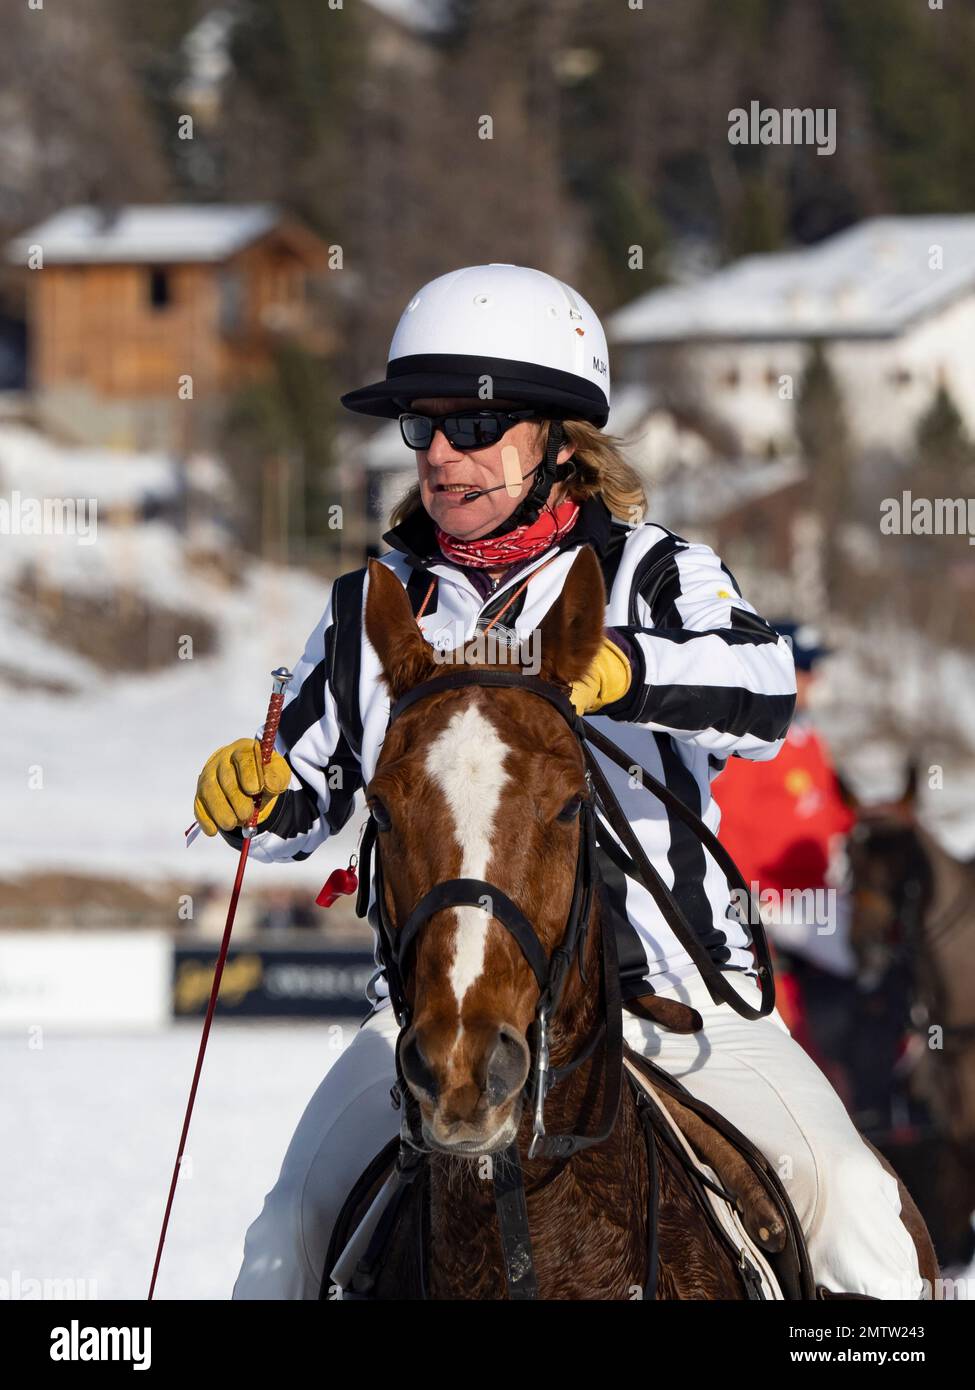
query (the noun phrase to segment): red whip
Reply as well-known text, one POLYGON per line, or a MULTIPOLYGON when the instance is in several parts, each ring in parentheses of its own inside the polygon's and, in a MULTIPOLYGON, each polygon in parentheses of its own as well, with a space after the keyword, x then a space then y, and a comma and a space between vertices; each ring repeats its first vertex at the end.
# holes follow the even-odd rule
MULTIPOLYGON (((152 1300, 171 1211, 208 1039, 231 935, 251 838, 255 830, 262 799, 260 795, 254 798, 254 808, 249 821, 242 831, 244 838, 212 985, 199 1049, 157 1248, 148 1297, 152 1300)), ((286 690, 293 673, 282 667, 272 672, 273 686, 261 739, 261 759, 265 766, 271 761, 286 690)))

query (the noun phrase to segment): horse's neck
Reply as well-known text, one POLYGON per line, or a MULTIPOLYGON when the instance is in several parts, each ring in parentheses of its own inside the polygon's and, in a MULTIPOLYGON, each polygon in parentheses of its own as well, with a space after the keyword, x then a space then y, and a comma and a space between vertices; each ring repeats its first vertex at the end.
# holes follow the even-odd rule
POLYGON ((932 877, 932 896, 926 915, 927 921, 934 926, 957 904, 966 889, 975 890, 975 876, 970 866, 957 860, 944 849, 931 833, 917 824, 915 830, 919 843, 929 863, 932 877))
POLYGON ((929 862, 932 879, 932 895, 925 914, 922 941, 922 970, 927 979, 927 986, 936 997, 938 1005, 948 1015, 942 1022, 956 1022, 960 1010, 966 1019, 971 1016, 971 948, 975 922, 975 875, 970 867, 951 856, 927 830, 917 825, 916 832, 921 847, 929 862))

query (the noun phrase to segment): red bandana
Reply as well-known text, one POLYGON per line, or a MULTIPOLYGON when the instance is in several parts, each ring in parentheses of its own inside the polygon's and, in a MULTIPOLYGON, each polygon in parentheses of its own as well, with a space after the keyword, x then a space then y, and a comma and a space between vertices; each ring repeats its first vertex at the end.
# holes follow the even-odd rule
POLYGON ((467 567, 499 568, 532 558, 544 552, 564 536, 574 525, 579 513, 579 503, 569 499, 558 504, 554 509, 545 508, 533 524, 520 526, 494 539, 458 540, 435 525, 436 539, 444 557, 467 567))

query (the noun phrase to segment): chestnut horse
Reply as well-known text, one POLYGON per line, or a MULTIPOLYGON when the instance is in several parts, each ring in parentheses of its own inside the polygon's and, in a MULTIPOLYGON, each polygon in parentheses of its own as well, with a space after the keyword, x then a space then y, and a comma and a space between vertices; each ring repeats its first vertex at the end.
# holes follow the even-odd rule
MULTIPOLYGON (((577 900, 583 829, 592 791, 578 735, 557 709, 524 688, 470 684, 426 694, 392 719, 366 797, 376 829, 377 888, 385 918, 409 944, 390 990, 409 999, 398 1049, 404 1108, 412 1110, 417 1144, 423 1148, 422 1181, 410 1184, 387 1241, 372 1294, 376 1298, 501 1299, 512 1295, 510 1250, 502 1247, 498 1191, 515 1144, 538 1299, 741 1299, 749 1296, 734 1252, 717 1233, 673 1146, 646 1130, 635 1093, 622 1081, 607 1019, 618 1006, 612 921, 605 919, 598 890, 591 899, 577 949, 568 959, 547 1035, 554 1084, 543 1106, 546 1135, 594 1135, 601 1128, 608 1092, 619 1095, 609 1132, 599 1142, 562 1157, 530 1152, 538 1130, 527 1096, 539 1047, 536 1009, 541 993, 527 944, 506 921, 498 899, 508 901, 509 921, 528 922, 547 965, 557 958, 577 900), (495 895, 488 911, 474 899, 437 908, 438 885, 485 882, 495 895), (423 929, 410 929, 420 911, 423 929)), ((564 690, 588 671, 604 635, 605 592, 596 556, 586 547, 575 560, 559 597, 540 624, 540 679, 564 690)), ((422 637, 402 585, 384 566, 371 562, 365 624, 394 704, 444 671, 445 658, 422 637)), ((693 1030, 701 1019, 682 1004, 646 1000, 663 1025, 693 1030)), ((781 1223, 762 1232, 771 1250, 784 1242, 781 1223)), ((378 1177, 354 1214, 356 1223, 378 1188, 378 1177)), ((448 656, 462 666, 466 648, 448 656)), ((469 670, 497 670, 475 661, 469 670)))

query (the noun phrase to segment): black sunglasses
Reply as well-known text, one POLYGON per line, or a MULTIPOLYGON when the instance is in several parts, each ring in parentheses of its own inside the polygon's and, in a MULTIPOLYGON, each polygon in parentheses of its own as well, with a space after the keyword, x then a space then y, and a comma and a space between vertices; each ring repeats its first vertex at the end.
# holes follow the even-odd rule
POLYGON ((517 423, 524 420, 540 418, 537 411, 533 409, 510 411, 483 409, 437 416, 409 413, 400 413, 399 420, 402 437, 407 446, 415 450, 424 450, 429 448, 438 429, 442 430, 451 447, 462 451, 488 447, 496 443, 517 423))

